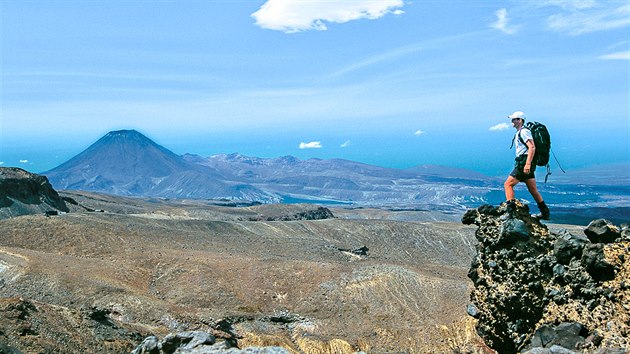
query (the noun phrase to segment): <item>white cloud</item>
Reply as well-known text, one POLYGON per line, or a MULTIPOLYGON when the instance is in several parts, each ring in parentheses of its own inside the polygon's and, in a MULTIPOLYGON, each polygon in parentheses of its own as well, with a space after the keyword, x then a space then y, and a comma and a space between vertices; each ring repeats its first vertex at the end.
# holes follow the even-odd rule
POLYGON ((3 165, 5 163, 2 161, 0 161, 0 165, 3 165))
POLYGON ((498 124, 493 126, 488 129, 491 131, 499 131, 508 129, 511 127, 506 123, 500 123, 498 124))
POLYGON ((321 142, 317 141, 312 141, 314 142, 309 142, 307 143, 301 142, 299 146, 300 149, 309 149, 322 148, 321 142))
MULTIPOLYGON (((564 32, 573 35, 579 35, 599 31, 608 30, 630 26, 630 4, 618 6, 608 3, 601 3, 597 6, 593 5, 583 4, 580 7, 580 1, 573 6, 572 10, 565 13, 555 14, 549 17, 547 23, 549 29, 560 32, 564 32)), ((567 5, 562 7, 566 9, 567 5)))
POLYGON ((507 9, 503 8, 494 12, 497 18, 497 22, 493 23, 491 27, 499 30, 507 34, 514 34, 517 30, 517 26, 509 26, 509 20, 508 16, 507 9))
POLYGON ((21 163, 28 163, 29 161, 25 159, 23 159, 18 161, 21 163))
POLYGON ((619 52, 603 55, 598 57, 598 59, 607 60, 630 60, 630 51, 621 51, 623 52, 619 52))
POLYGON ((377 19, 389 14, 399 15, 405 12, 399 9, 405 4, 403 0, 356 0, 352 1, 334 0, 312 0, 306 1, 284 0, 268 0, 260 9, 251 15, 256 20, 256 24, 261 28, 282 31, 286 33, 292 33, 310 30, 327 30, 326 23, 342 23, 362 19, 377 19))
POLYGON ((414 135, 419 136, 423 135, 424 133, 425 135, 425 132, 421 130, 417 130, 414 134, 414 135))
POLYGON ((340 146, 341 148, 345 148, 351 145, 351 141, 349 140, 346 141, 342 144, 340 146))

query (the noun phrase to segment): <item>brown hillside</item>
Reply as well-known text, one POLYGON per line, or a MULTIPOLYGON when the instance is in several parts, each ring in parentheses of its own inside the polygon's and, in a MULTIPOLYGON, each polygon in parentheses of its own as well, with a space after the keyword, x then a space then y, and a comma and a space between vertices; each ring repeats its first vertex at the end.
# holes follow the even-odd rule
POLYGON ((163 336, 169 332, 202 329, 241 345, 280 345, 295 352, 351 352, 357 350, 372 352, 445 352, 462 349, 480 351, 480 345, 465 311, 471 286, 466 274, 474 253, 474 228, 453 223, 434 223, 347 219, 295 220, 318 210, 311 206, 257 206, 240 208, 208 206, 198 202, 156 201, 74 193, 72 197, 85 208, 104 212, 73 212, 55 217, 25 216, 0 221, 0 295, 4 299, 0 311, 0 342, 24 352, 77 352, 88 351, 129 352, 148 334, 163 336))

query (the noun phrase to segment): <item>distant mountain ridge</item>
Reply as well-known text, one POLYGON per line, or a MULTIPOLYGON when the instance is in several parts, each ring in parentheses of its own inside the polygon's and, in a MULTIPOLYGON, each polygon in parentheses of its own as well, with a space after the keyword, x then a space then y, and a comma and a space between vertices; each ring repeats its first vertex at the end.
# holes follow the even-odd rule
POLYGON ((189 168, 188 163, 179 156, 159 145, 135 130, 119 130, 108 133, 79 154, 51 171, 68 171, 84 173, 97 173, 104 178, 116 178, 122 175, 129 174, 158 177, 168 175, 189 168))
POLYGON ((422 205, 448 209, 463 209, 463 202, 482 198, 493 180, 489 177, 471 171, 438 166, 422 167, 406 170, 387 168, 341 159, 315 159, 301 160, 292 156, 273 158, 250 157, 239 154, 222 154, 206 157, 189 154, 180 156, 163 147, 135 130, 119 130, 108 133, 82 152, 59 166, 44 173, 55 188, 63 190, 72 189, 103 192, 118 195, 205 199, 221 199, 255 201, 264 203, 290 201, 336 202, 364 205, 412 205, 417 207, 422 205))
MULTIPOLYGON (((251 157, 236 153, 206 157, 190 154, 178 155, 159 145, 135 130, 121 130, 108 133, 81 153, 56 168, 44 173, 57 190, 84 190, 126 196, 190 199, 208 199, 241 203, 340 203, 355 207, 372 207, 409 210, 421 210, 459 214, 468 208, 488 204, 497 205, 504 201, 502 178, 489 177, 474 171, 454 167, 426 165, 405 169, 386 168, 342 159, 313 159, 302 160, 292 156, 269 158, 251 157)), ((630 187, 627 174, 628 163, 584 172, 568 170, 566 174, 553 173, 548 183, 540 183, 539 187, 549 205, 553 207, 553 222, 578 224, 597 218, 607 218, 613 222, 622 223, 630 220, 630 187)), ((523 187, 516 194, 526 203, 534 203, 523 187)))
POLYGON ((268 201, 270 197, 252 187, 235 183, 229 183, 213 169, 189 162, 135 130, 120 130, 110 132, 75 157, 55 168, 44 173, 57 189, 72 189, 103 192, 118 195, 167 197, 174 198, 220 198, 268 201))

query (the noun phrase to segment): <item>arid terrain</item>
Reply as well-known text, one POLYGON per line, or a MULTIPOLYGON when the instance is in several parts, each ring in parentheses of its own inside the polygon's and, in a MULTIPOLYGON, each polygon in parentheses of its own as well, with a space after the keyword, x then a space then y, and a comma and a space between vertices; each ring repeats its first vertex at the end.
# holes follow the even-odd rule
POLYGON ((543 224, 531 217, 527 205, 517 202, 480 206, 461 215, 436 211, 394 210, 339 206, 332 208, 311 204, 261 204, 244 201, 124 197, 81 191, 55 191, 46 178, 15 168, 0 169, 0 353, 152 353, 156 354, 234 352, 236 346, 257 353, 494 353, 490 346, 503 354, 556 346, 585 353, 617 353, 627 345, 627 276, 630 266, 624 255, 630 239, 627 223, 618 227, 603 218, 582 226, 543 224))
MULTIPOLYGON (((326 209, 311 205, 267 205, 240 207, 213 205, 200 201, 127 198, 80 192, 61 192, 72 212, 49 217, 40 214, 15 217, 0 221, 0 324, 0 342, 24 352, 129 352, 146 336, 195 329, 208 330, 243 347, 250 345, 280 345, 297 352, 446 352, 481 346, 466 310, 472 285, 466 276, 474 251, 474 227, 455 222, 394 221, 397 216, 370 210, 331 210, 344 218, 327 216, 326 209)), ((405 220, 415 216, 405 212, 405 220)), ((418 220, 428 216, 418 212, 418 220)))

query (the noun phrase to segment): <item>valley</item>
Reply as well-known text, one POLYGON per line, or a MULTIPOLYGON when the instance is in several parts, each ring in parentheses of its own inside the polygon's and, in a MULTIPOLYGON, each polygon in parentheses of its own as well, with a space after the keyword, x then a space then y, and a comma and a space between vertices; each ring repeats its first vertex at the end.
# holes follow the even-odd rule
MULTIPOLYGON (((271 204, 232 199, 192 199, 121 196, 78 190, 55 191, 45 177, 6 167, 2 171, 0 225, 0 350, 11 352, 95 352, 128 353, 149 336, 163 338, 169 334, 196 331, 208 333, 225 345, 242 348, 278 346, 295 353, 375 353, 492 352, 475 331, 475 320, 468 313, 472 288, 469 270, 478 248, 475 226, 463 225, 461 216, 454 210, 370 207, 353 205, 271 204)), ((584 226, 547 223, 551 231, 581 233, 584 226)))
POLYGON ((342 341, 352 350, 421 352, 429 347, 447 349, 453 346, 474 346, 475 335, 465 311, 471 286, 466 275, 474 250, 474 229, 456 222, 427 222, 366 219, 364 209, 354 218, 351 210, 343 210, 344 218, 300 219, 319 214, 315 205, 265 205, 241 207, 205 205, 199 201, 163 200, 119 197, 81 192, 62 192, 60 196, 76 200, 70 213, 57 216, 29 215, 0 221, 1 296, 6 299, 25 299, 38 309, 28 317, 40 321, 29 325, 37 334, 26 339, 14 334, 15 328, 3 328, 1 338, 27 352, 57 350, 75 352, 96 346, 117 352, 129 352, 143 335, 197 329, 208 330, 237 341, 239 346, 280 344, 296 352, 304 352, 342 341), (89 326, 66 327, 67 317, 102 318, 89 326), (104 327, 101 335, 86 329, 104 327), (452 331, 454 338, 444 338, 444 331, 452 331))

